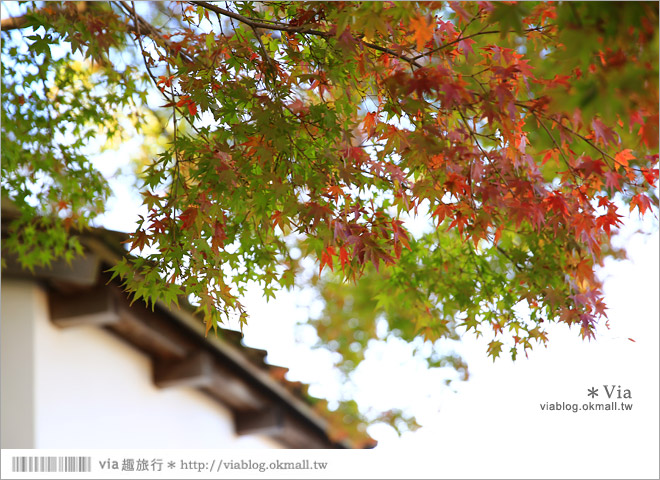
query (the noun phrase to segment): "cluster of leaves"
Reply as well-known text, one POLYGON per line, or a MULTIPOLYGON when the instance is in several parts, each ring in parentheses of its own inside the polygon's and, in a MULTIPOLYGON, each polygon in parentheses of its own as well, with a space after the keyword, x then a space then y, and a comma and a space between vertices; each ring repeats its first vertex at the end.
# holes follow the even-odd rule
POLYGON ((142 117, 137 107, 144 98, 144 77, 135 66, 127 65, 122 71, 108 61, 108 50, 124 48, 126 25, 116 16, 107 15, 112 11, 106 6, 84 11, 76 3, 48 6, 31 14, 30 21, 45 28, 24 37, 21 42, 2 41, 2 195, 10 198, 22 215, 15 228, 16 234, 7 238, 7 247, 18 253, 19 259, 25 267, 48 264, 56 257, 70 258, 83 250, 75 238, 66 232, 72 227, 84 227, 104 210, 109 191, 106 178, 91 164, 87 154, 89 144, 95 145, 102 135, 109 139, 125 136, 126 127, 119 122, 119 112, 129 112, 133 124, 139 124, 142 117))
MULTIPOLYGON (((81 156, 65 153, 81 147, 91 125, 105 125, 112 132, 112 111, 130 104, 137 90, 131 67, 119 72, 106 60, 112 49, 126 50, 131 40, 171 116, 174 134, 171 146, 144 168, 142 196, 149 213, 141 219, 129 248, 144 253, 114 268, 138 299, 175 301, 180 294, 193 298, 210 329, 234 317, 246 323, 248 313, 238 298, 250 282, 260 283, 266 296, 294 285, 301 268, 300 255, 317 259, 327 309, 314 323, 322 343, 340 354, 346 371, 358 366, 381 318, 391 334, 407 340, 457 338, 457 327, 493 337, 487 351, 494 359, 507 347, 512 357, 548 340, 545 324, 555 321, 578 326, 583 337, 591 338, 606 309, 594 268, 614 252, 609 240, 621 222, 615 196, 643 214, 657 207, 658 64, 657 3, 329 2, 238 2, 230 6, 201 2, 182 2, 171 6, 174 19, 159 29, 136 13, 135 6, 121 1, 76 12, 74 6, 57 4, 32 11, 29 21, 46 32, 23 39, 31 46, 28 54, 3 47, 3 82, 3 116, 3 193, 19 203, 28 216, 51 204, 62 206, 65 219, 88 219, 104 197, 103 183, 81 156), (99 74, 60 69, 73 59, 53 60, 47 48, 65 40, 93 61, 99 74), (405 220, 428 211, 431 232, 412 235, 405 220), (47 135, 72 123, 78 130, 71 145, 47 135), (40 190, 34 183, 38 171, 49 179, 40 190), (34 65, 32 76, 18 75, 19 66, 34 65), (94 76, 105 92, 84 85, 94 76), (26 199, 36 194, 38 208, 26 199)), ((434 354, 429 361, 465 369, 459 358, 434 354)), ((36 243, 20 238, 26 263, 36 243)))

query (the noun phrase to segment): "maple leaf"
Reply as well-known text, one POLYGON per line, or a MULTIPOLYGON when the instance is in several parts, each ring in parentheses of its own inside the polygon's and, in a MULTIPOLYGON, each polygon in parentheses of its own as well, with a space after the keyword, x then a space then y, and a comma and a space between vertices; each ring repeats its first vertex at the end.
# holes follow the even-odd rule
POLYGON ((322 253, 320 261, 319 276, 322 271, 324 266, 327 265, 330 267, 331 271, 333 271, 333 261, 332 257, 336 254, 333 246, 328 246, 322 253))
POLYGON ((649 197, 644 193, 640 193, 632 197, 630 204, 631 212, 636 207, 642 215, 646 212, 646 210, 651 208, 651 201, 649 197))
POLYGON ((365 133, 369 136, 373 136, 376 123, 377 116, 377 112, 369 112, 366 113, 363 121, 363 125, 365 133))
POLYGON ((224 240, 227 238, 224 229, 224 225, 217 221, 214 224, 214 229, 212 237, 212 249, 217 252, 224 247, 224 240))
POLYGON ((547 197, 545 201, 549 204, 550 208, 556 212, 563 215, 563 216, 567 216, 569 212, 567 203, 562 195, 556 192, 554 192, 547 197))
POLYGON ((339 251, 339 256, 341 264, 342 271, 344 271, 345 264, 346 265, 349 261, 348 254, 345 248, 342 246, 339 251))
POLYGON ((645 180, 651 187, 655 187, 655 185, 658 179, 660 174, 660 170, 656 168, 652 169, 645 168, 641 168, 641 171, 643 175, 645 180))
POLYGON ((448 216, 452 215, 455 207, 453 205, 449 204, 440 203, 435 209, 431 215, 435 218, 438 225, 448 216))
POLYGON ((547 333, 543 331, 542 331, 538 326, 528 331, 529 337, 532 338, 536 339, 538 343, 544 342, 542 343, 547 343, 548 339, 547 337, 547 333))
POLYGON ((598 227, 603 229, 609 237, 611 234, 611 226, 617 227, 622 224, 621 219, 620 221, 621 216, 617 214, 615 210, 613 209, 606 214, 602 215, 598 217, 597 222, 598 227))
POLYGON ((287 219, 283 216, 283 212, 282 212, 278 210, 272 214, 270 219, 271 219, 273 226, 273 227, 278 226, 283 232, 285 228, 288 224, 287 219))
POLYGON ((575 168, 584 172, 584 177, 586 178, 594 174, 598 176, 603 176, 603 168, 607 165, 600 159, 593 159, 587 156, 584 156, 582 162, 575 168))
POLYGON ((139 230, 133 234, 133 238, 132 243, 130 249, 131 251, 137 248, 140 252, 147 244, 149 240, 150 236, 143 230, 139 230))
POLYGON ((189 102, 190 102, 190 97, 186 95, 186 96, 181 97, 179 101, 177 102, 176 103, 176 107, 181 107, 185 105, 189 102))
POLYGON ((463 2, 454 1, 450 1, 449 4, 450 8, 455 12, 463 23, 467 23, 472 19, 472 15, 469 14, 462 6, 463 2))
POLYGON ((594 280, 594 275, 593 268, 590 262, 586 260, 581 260, 578 264, 576 270, 576 279, 579 283, 586 282, 592 284, 594 280))
POLYGON ((626 170, 629 166, 629 160, 635 159, 635 157, 632 153, 630 149, 625 149, 615 155, 616 167, 618 170, 621 165, 626 170))
POLYGON ((493 340, 488 345, 487 351, 489 355, 493 357, 493 361, 495 361, 495 358, 499 357, 500 354, 503 346, 503 343, 499 341, 493 340))
POLYGON ((607 126, 598 118, 593 118, 591 125, 593 129, 596 142, 600 142, 604 145, 607 145, 613 143, 617 140, 616 134, 612 128, 607 126))
POLYGON ((620 180, 624 179, 621 175, 613 171, 609 171, 604 174, 606 181, 606 186, 611 192, 620 191, 621 189, 620 180))
POLYGON ((211 329, 217 330, 217 322, 209 316, 204 317, 205 327, 205 337, 207 336, 211 329))
POLYGON ((594 326, 594 319, 592 315, 586 314, 581 314, 579 317, 581 322, 580 333, 582 337, 590 340, 595 337, 594 326))
POLYGON ((425 15, 420 15, 410 21, 410 25, 413 32, 413 36, 416 43, 416 49, 421 52, 429 41, 433 38, 433 34, 435 27, 435 22, 429 22, 425 15))
POLYGON ((181 213, 180 218, 182 222, 182 228, 187 229, 191 227, 194 223, 197 217, 198 212, 198 208, 195 206, 191 206, 185 210, 181 213))
POLYGON ((469 53, 474 53, 471 45, 477 42, 469 37, 468 39, 464 39, 458 42, 458 47, 462 52, 467 62, 469 53))
POLYGON ((478 327, 479 323, 476 318, 470 317, 469 317, 465 319, 465 321, 461 324, 466 327, 466 331, 469 331, 470 329, 474 329, 476 333, 477 329, 477 325, 478 327))

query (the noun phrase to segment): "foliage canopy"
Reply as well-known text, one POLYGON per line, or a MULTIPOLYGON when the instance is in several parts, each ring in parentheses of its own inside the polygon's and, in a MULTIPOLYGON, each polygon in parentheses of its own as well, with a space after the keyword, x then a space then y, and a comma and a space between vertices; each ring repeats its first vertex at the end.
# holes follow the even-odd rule
MULTIPOLYGON (((113 271, 139 299, 176 301, 180 294, 195 300, 210 329, 232 317, 247 322, 247 312, 239 298, 250 281, 259 283, 268 297, 301 281, 302 259, 318 259, 318 273, 311 281, 327 300, 323 316, 312 321, 324 345, 341 354, 340 366, 349 372, 361 361, 369 340, 375 338, 378 319, 386 320, 388 333, 410 341, 458 338, 457 328, 492 337, 487 354, 497 358, 505 349, 513 356, 546 342, 548 321, 578 326, 582 337, 593 337, 596 323, 607 313, 594 268, 615 251, 609 241, 621 223, 620 200, 642 214, 657 208, 658 151, 658 3, 637 2, 505 2, 244 2, 234 3, 180 2, 148 8, 122 1, 34 4, 24 16, 3 21, 2 72, 2 190, 23 212, 7 245, 29 266, 47 263, 57 256, 71 257, 80 247, 67 230, 86 225, 104 209, 108 183, 89 160, 89 146, 100 137, 121 139, 140 131, 151 142, 167 140, 165 148, 143 161, 139 187, 146 207, 129 249, 143 254, 128 258, 113 271), (161 107, 150 109, 146 91, 157 90, 161 107), (412 218, 433 227, 411 232, 412 218)), ((432 353, 429 362, 464 369, 460 358, 432 353)))

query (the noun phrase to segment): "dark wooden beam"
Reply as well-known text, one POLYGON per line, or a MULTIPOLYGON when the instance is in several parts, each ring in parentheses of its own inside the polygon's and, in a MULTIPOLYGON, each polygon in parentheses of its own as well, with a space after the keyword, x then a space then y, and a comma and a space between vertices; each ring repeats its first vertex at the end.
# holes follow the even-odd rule
POLYGON ((215 397, 234 411, 251 410, 260 410, 272 404, 272 399, 263 393, 263 389, 247 379, 244 372, 237 368, 228 364, 216 363, 213 378, 210 386, 205 389, 208 393, 215 397))
POLYGON ((280 430, 269 434, 270 437, 286 446, 287 448, 306 449, 319 449, 336 448, 340 445, 334 444, 328 439, 326 433, 309 424, 293 412, 287 411, 284 417, 283 426, 280 430))
POLYGON ((284 428, 284 413, 281 407, 275 404, 267 408, 256 411, 240 411, 234 412, 234 421, 236 433, 239 435, 256 434, 269 435, 276 435, 281 434, 284 428))
POLYGON ((120 321, 110 326, 110 330, 119 335, 127 341, 153 358, 168 360, 182 360, 190 354, 192 345, 181 332, 177 332, 159 313, 153 312, 143 305, 138 305, 137 301, 130 308, 125 304, 126 300, 121 299, 118 309, 120 321))
POLYGON ((50 292, 49 297, 50 318, 53 323, 61 327, 68 327, 82 325, 106 326, 119 324, 120 318, 117 306, 117 300, 112 291, 104 287, 99 287, 72 294, 63 294, 55 292, 50 292))
POLYGON ((279 404, 274 404, 265 408, 258 410, 234 412, 234 421, 236 433, 240 435, 258 434, 267 436, 283 444, 288 448, 313 448, 322 449, 335 446, 326 439, 325 433, 311 426, 299 418, 294 412, 279 404))
POLYGON ((154 382, 159 388, 176 387, 201 387, 210 386, 213 378, 213 358, 206 352, 199 352, 179 361, 154 361, 154 382))

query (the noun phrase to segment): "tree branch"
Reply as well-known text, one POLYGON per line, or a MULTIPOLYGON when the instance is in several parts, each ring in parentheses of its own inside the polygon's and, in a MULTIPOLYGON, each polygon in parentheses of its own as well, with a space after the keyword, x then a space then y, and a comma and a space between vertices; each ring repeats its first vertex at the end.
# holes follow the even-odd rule
POLYGON ((370 43, 363 40, 362 41, 363 44, 368 47, 388 54, 396 57, 407 62, 412 65, 419 68, 423 66, 417 62, 416 58, 412 58, 402 54, 400 54, 393 50, 389 48, 370 43))
MULTIPOLYGON (((237 13, 222 8, 205 1, 192 1, 191 3, 212 11, 218 15, 224 15, 245 24, 253 29, 257 28, 295 33, 314 35, 327 39, 333 36, 331 33, 313 29, 304 25, 302 26, 295 26, 278 23, 267 23, 246 17, 237 13)), ((394 56, 407 62, 419 68, 422 66, 413 59, 397 52, 389 48, 380 46, 360 39, 361 43, 370 48, 394 56)))
POLYGON ((156 43, 161 45, 171 54, 175 57, 178 53, 184 61, 190 64, 195 63, 193 59, 186 55, 185 52, 178 51, 172 46, 171 42, 164 38, 158 29, 145 20, 139 15, 133 12, 132 8, 124 1, 121 0, 115 3, 126 13, 129 18, 134 18, 134 24, 129 26, 129 31, 139 36, 145 35, 151 37, 156 43))
MULTIPOLYGON (((25 27, 29 26, 29 17, 31 16, 30 13, 15 17, 9 17, 1 20, 0 26, 0 30, 7 31, 25 28, 25 27)), ((87 1, 80 1, 76 3, 76 9, 79 14, 83 12, 87 9, 87 1)))
POLYGON ((28 25, 28 15, 24 15, 16 17, 9 17, 1 20, 0 29, 3 31, 8 31, 18 29, 22 29, 28 25))
MULTIPOLYGON (((436 48, 430 50, 426 52, 420 54, 412 58, 412 60, 417 60, 421 58, 437 52, 441 50, 465 40, 475 37, 483 35, 492 34, 499 34, 504 32, 497 30, 489 30, 487 31, 482 31, 472 34, 465 36, 460 36, 454 40, 450 42, 444 44, 436 48)), ((549 26, 544 26, 542 27, 537 27, 529 28, 522 31, 525 33, 529 33, 535 31, 543 33, 543 30, 549 26)))
POLYGON ((253 28, 258 28, 281 31, 295 33, 305 33, 326 38, 331 36, 329 33, 311 29, 311 28, 304 26, 294 26, 277 23, 267 23, 249 18, 234 12, 227 10, 205 1, 193 1, 189 3, 200 6, 217 14, 226 16, 232 18, 253 28))

